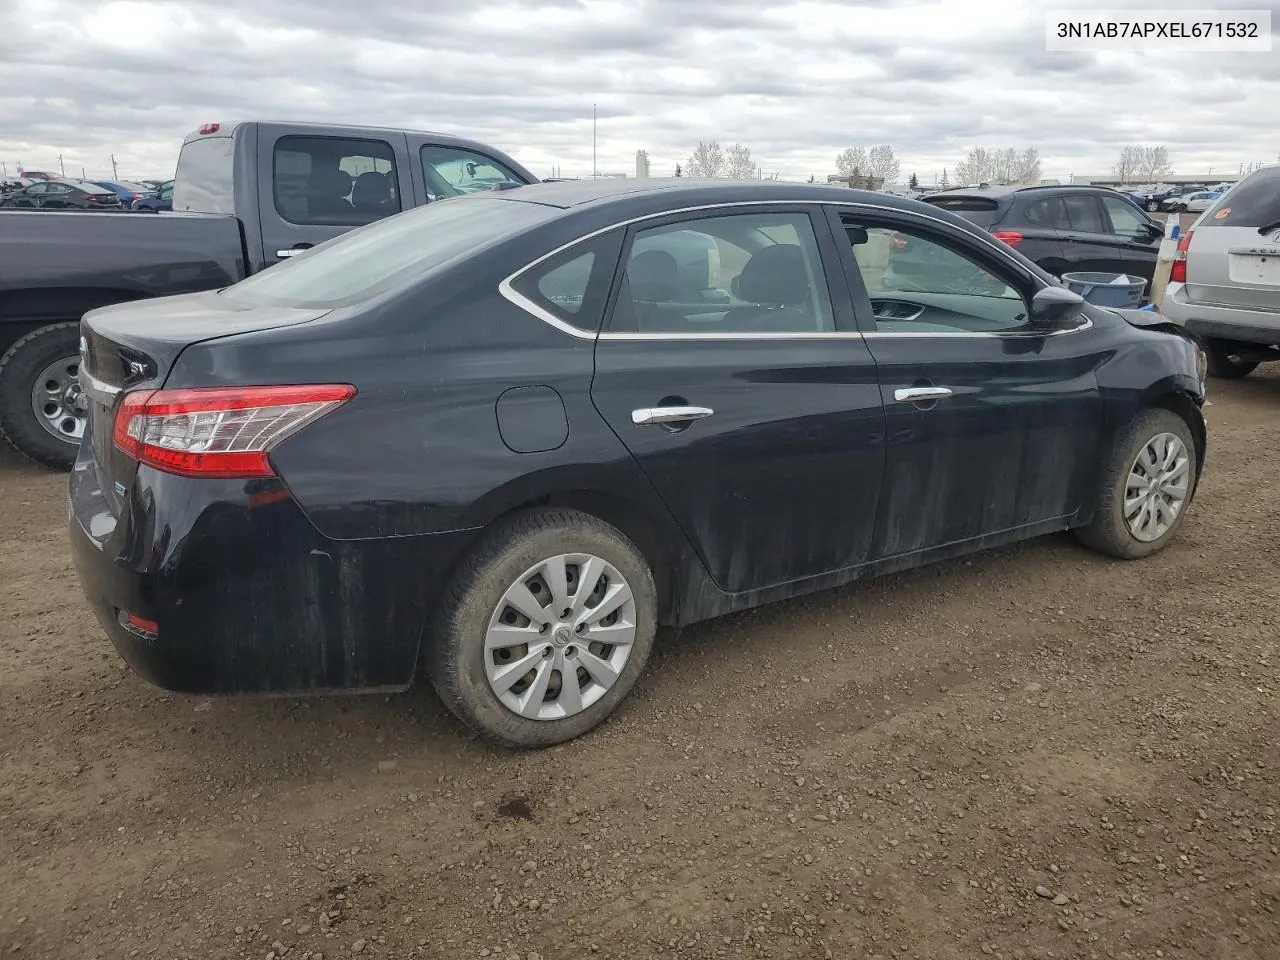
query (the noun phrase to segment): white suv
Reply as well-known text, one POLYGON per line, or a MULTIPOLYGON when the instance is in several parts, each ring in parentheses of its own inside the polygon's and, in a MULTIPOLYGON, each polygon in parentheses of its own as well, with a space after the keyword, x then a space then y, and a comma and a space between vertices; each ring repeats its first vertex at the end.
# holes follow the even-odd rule
POLYGON ((1208 356, 1209 372, 1216 377, 1235 378, 1246 376, 1261 362, 1280 359, 1280 163, 1261 167, 1229 190, 1202 214, 1181 238, 1161 310, 1168 318, 1200 339, 1208 356))

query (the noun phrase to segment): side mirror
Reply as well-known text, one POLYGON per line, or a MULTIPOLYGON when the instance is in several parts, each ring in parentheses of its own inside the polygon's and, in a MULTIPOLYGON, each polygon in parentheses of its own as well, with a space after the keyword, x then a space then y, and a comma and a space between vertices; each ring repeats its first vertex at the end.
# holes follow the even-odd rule
POLYGON ((1038 291, 1032 298, 1030 323, 1033 327, 1048 331, 1070 329, 1080 325, 1085 300, 1079 295, 1063 287, 1047 286, 1038 291))
POLYGON ((1153 223, 1146 223, 1146 228, 1149 232, 1152 238, 1164 236, 1164 229, 1161 225, 1153 223))

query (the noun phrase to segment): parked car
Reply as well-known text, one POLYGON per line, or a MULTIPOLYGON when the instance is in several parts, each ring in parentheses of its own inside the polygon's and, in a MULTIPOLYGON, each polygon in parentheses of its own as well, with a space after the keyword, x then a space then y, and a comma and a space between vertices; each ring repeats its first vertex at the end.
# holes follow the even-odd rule
POLYGON ((1084 543, 1114 558, 1147 557, 1170 542, 1191 503, 1204 459, 1203 362, 1198 347, 1155 313, 1095 308, 967 220, 913 201, 839 187, 778 183, 579 180, 463 196, 371 224, 222 290, 95 309, 81 323, 91 417, 70 482, 70 538, 82 589, 116 648, 141 676, 165 689, 214 694, 405 688, 420 661, 449 709, 486 737, 517 748, 551 745, 587 732, 617 708, 644 667, 658 623, 674 626, 1054 531, 1073 529, 1084 543), (936 248, 941 281, 931 286, 893 284, 891 236, 936 248), (700 283, 719 296, 693 296, 679 267, 694 233, 717 252, 700 283))
POLYGON ((82 211, 117 210, 121 208, 121 202, 115 191, 101 187, 91 181, 68 180, 41 180, 6 195, 0 201, 0 207, 42 210, 77 210, 82 211))
POLYGON ((0 432, 26 456, 54 467, 70 468, 88 413, 78 382, 79 348, 77 322, 85 311, 105 304, 225 286, 357 226, 436 199, 459 195, 474 184, 466 163, 475 163, 477 178, 493 179, 495 170, 512 182, 534 182, 538 178, 503 153, 478 141, 432 133, 334 125, 248 122, 206 125, 184 140, 171 202, 185 217, 52 217, 15 213, 0 216, 0 383, 0 432))
POLYGON ((1202 212, 1214 203, 1222 194, 1216 191, 1198 191, 1162 201, 1162 209, 1171 212, 1181 213, 1192 212, 1202 212))
POLYGON ((1070 185, 1062 186, 993 187, 974 190, 954 190, 927 195, 923 201, 971 220, 1057 277, 1066 272, 1109 272, 1139 276, 1151 283, 1163 228, 1123 195, 1101 186, 1070 185))
POLYGON ((1180 238, 1162 308, 1170 319, 1201 339, 1208 357, 1209 373, 1220 378, 1244 378, 1261 363, 1280 359, 1280 163, 1255 170, 1220 197, 1180 238))
POLYGON ((112 191, 116 194, 124 207, 131 207, 137 200, 154 195, 153 189, 143 184, 127 181, 91 181, 96 185, 112 191))
POLYGON ((1176 200, 1186 195, 1204 190, 1204 185, 1194 185, 1184 184, 1172 186, 1161 186, 1136 198, 1146 211, 1153 212, 1167 209, 1164 205, 1168 202, 1176 200))
POLYGON ((162 183, 156 188, 155 192, 150 195, 135 199, 132 203, 131 209, 143 212, 159 212, 172 210, 173 203, 174 181, 170 180, 162 183))
POLYGON ((33 181, 36 180, 50 180, 65 179, 59 175, 46 172, 38 171, 20 170, 19 173, 20 178, 33 181))

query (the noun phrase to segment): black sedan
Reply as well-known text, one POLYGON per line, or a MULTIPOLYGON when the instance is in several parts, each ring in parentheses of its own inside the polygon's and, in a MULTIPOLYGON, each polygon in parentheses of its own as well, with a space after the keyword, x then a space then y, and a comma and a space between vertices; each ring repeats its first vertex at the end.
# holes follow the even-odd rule
POLYGON ((39 181, 7 195, 0 199, 0 206, 29 209, 56 210, 118 210, 124 206, 115 191, 87 181, 61 179, 39 181))
POLYGON ((368 225, 222 290, 97 309, 83 318, 81 375, 92 413, 70 481, 70 536, 83 590, 116 647, 143 678, 170 690, 216 694, 406 688, 420 662, 449 709, 478 731, 504 744, 541 747, 580 735, 610 715, 638 679, 659 624, 674 626, 1063 529, 1110 557, 1143 558, 1168 544, 1192 500, 1205 455, 1203 359, 1193 342, 1163 328, 1158 313, 1117 313, 1088 305, 1010 248, 961 218, 914 201, 840 188, 768 182, 701 184, 683 180, 555 182, 443 201, 368 225), (933 248, 930 271, 894 269, 901 238, 933 248))

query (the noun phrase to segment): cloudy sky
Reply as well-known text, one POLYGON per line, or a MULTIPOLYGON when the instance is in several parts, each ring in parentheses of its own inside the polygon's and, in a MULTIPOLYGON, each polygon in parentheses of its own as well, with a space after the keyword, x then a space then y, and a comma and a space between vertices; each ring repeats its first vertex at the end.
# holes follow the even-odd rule
MULTIPOLYGON (((1045 52, 1045 9, 1101 7, 1099 2, 1004 0, 789 2, 785 0, 425 0, 391 3, 350 0, 121 0, 0 0, 0 163, 55 170, 60 153, 69 174, 109 175, 113 152, 123 176, 169 176, 183 135, 205 121, 259 118, 363 123, 463 133, 501 146, 539 174, 590 175, 592 159, 592 104, 598 104, 599 170, 633 172, 635 150, 648 149, 655 175, 669 175, 700 139, 747 145, 765 170, 789 178, 825 177, 844 146, 890 143, 901 161, 903 178, 915 171, 926 185, 974 146, 1039 148, 1046 176, 1108 172, 1124 143, 1166 144, 1176 173, 1234 172, 1242 162, 1275 161, 1280 150, 1280 41, 1273 53, 1119 52, 1045 52)), ((1248 7, 1247 0, 1167 0, 1121 4, 1126 10, 1248 7)))

